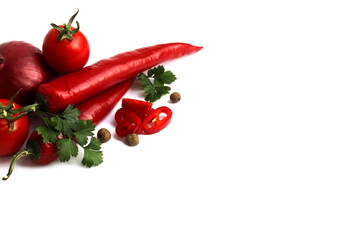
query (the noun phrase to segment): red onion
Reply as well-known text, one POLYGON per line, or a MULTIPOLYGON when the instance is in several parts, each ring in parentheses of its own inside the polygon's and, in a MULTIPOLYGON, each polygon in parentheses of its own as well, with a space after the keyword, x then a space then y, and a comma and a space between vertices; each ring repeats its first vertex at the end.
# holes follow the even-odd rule
POLYGON ((46 63, 40 49, 28 43, 21 41, 11 41, 0 44, 0 98, 10 99, 19 89, 23 89, 16 98, 15 101, 23 106, 34 103, 36 90, 40 84, 49 80, 52 78, 54 73, 46 63))

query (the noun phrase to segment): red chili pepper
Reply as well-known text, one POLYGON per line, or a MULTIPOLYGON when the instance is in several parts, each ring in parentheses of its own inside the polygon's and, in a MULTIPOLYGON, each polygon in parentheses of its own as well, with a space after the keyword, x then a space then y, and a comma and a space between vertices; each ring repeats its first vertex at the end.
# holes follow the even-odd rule
POLYGON ((116 105, 132 85, 135 79, 135 75, 134 77, 118 84, 78 104, 74 106, 80 110, 80 114, 79 118, 85 120, 92 119, 93 124, 97 124, 103 120, 107 115, 116 105))
POLYGON ((142 129, 142 122, 140 118, 134 113, 126 109, 122 108, 120 108, 115 114, 115 120, 117 124, 116 130, 116 134, 121 137, 124 137, 132 133, 137 133, 137 134, 141 133, 142 129))
POLYGON ((146 117, 143 122, 143 131, 147 133, 148 134, 153 134, 158 132, 165 128, 170 122, 171 121, 172 113, 171 109, 165 106, 162 106, 149 113, 146 117))
POLYGON ((186 55, 195 53, 203 48, 184 43, 166 43, 143 48, 119 54, 86 67, 78 71, 64 75, 49 82, 39 85, 37 93, 37 100, 43 110, 57 113, 63 110, 69 105, 74 105, 83 101, 103 91, 108 88, 163 62, 177 58, 186 55))
POLYGON ((149 112, 153 110, 152 107, 152 103, 150 102, 139 100, 127 98, 123 98, 122 101, 122 107, 133 112, 142 120, 147 116, 149 112))
POLYGON ((42 165, 48 164, 58 158, 57 152, 57 148, 55 144, 50 142, 48 143, 44 143, 42 139, 42 137, 43 136, 39 135, 35 130, 30 136, 28 140, 27 141, 26 147, 24 150, 20 151, 16 154, 14 156, 11 162, 7 176, 2 178, 2 180, 7 180, 11 175, 16 164, 17 160, 18 160, 23 157, 28 156, 35 164, 42 165))

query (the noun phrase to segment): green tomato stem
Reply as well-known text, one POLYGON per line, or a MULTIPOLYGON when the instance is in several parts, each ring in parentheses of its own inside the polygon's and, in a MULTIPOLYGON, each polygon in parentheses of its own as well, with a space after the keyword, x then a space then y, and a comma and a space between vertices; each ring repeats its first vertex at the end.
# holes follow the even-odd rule
POLYGON ((13 109, 14 107, 14 101, 16 97, 22 89, 19 89, 9 100, 9 101, 6 106, 4 106, 0 103, 0 119, 2 118, 8 121, 10 127, 9 134, 13 133, 14 127, 14 122, 30 112, 34 112, 39 108, 39 104, 37 103, 19 108, 17 109, 13 109), (18 115, 14 117, 13 118, 14 115, 18 115))
POLYGON ((77 28, 73 29, 71 29, 72 24, 79 11, 79 9, 77 9, 77 12, 72 16, 67 24, 64 23, 62 26, 59 26, 53 23, 51 23, 51 26, 55 29, 59 31, 59 34, 57 38, 60 41, 65 40, 63 39, 73 40, 73 35, 79 31, 80 29, 80 25, 78 21, 76 21, 77 28))

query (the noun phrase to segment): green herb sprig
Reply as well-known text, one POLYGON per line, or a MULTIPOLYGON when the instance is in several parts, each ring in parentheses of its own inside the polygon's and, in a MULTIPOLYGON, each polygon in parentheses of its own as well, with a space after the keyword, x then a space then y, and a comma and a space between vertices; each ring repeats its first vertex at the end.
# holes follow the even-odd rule
POLYGON ((57 153, 61 162, 65 162, 69 161, 71 157, 76 157, 78 154, 78 145, 84 149, 84 156, 82 160, 82 164, 87 167, 97 166, 103 162, 103 154, 101 150, 101 143, 94 135, 95 126, 91 120, 85 120, 79 119, 80 111, 71 105, 69 105, 61 114, 41 113, 36 114, 44 121, 44 124, 36 128, 37 133, 42 136, 44 143, 51 142, 56 144, 58 151, 57 153), (49 117, 44 117, 44 115, 49 115, 49 117))
POLYGON ((165 86, 172 83, 177 79, 175 75, 170 71, 165 71, 165 70, 164 66, 160 65, 159 66, 152 68, 147 71, 147 74, 141 73, 139 75, 139 80, 141 83, 144 89, 144 93, 146 94, 145 99, 147 101, 152 103, 158 100, 164 95, 169 94, 171 89, 169 86, 165 86))

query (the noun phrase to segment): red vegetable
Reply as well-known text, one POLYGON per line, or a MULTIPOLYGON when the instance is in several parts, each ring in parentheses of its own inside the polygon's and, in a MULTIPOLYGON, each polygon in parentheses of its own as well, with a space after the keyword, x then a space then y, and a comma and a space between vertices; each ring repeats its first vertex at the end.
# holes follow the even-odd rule
POLYGON ((54 69, 60 73, 67 73, 77 71, 83 68, 87 62, 89 58, 90 52, 90 47, 88 42, 84 34, 80 30, 79 24, 77 21, 77 29, 71 26, 74 19, 78 13, 79 9, 69 20, 68 24, 60 25, 51 24, 52 28, 47 34, 44 39, 42 48, 44 56, 48 64, 54 69))
POLYGON ((13 153, 19 150, 25 142, 29 132, 29 123, 28 116, 21 113, 23 112, 17 112, 21 107, 20 105, 12 101, 12 99, 0 99, 0 156, 5 156, 13 153))
POLYGON ((151 103, 139 100, 134 99, 124 98, 122 102, 122 108, 118 109, 115 115, 115 120, 117 124, 116 129, 116 134, 120 137, 124 137, 131 133, 142 134, 140 133, 152 134, 156 133, 162 130, 170 123, 172 115, 171 109, 165 106, 160 107, 154 110, 151 103))
POLYGON ((123 108, 120 108, 115 114, 115 120, 117 124, 116 129, 116 134, 121 137, 124 137, 132 133, 141 133, 142 129, 142 122, 140 118, 134 113, 133 112, 123 108))
POLYGON ((55 144, 50 142, 48 143, 44 143, 41 136, 35 131, 30 135, 30 136, 27 142, 26 147, 24 150, 18 152, 13 158, 11 162, 7 176, 3 178, 3 180, 7 180, 11 175, 16 164, 17 160, 18 160, 23 157, 28 156, 35 164, 42 165, 48 164, 58 158, 57 152, 57 148, 55 144))
POLYGON ((136 100, 137 99, 124 98, 122 101, 122 107, 133 112, 139 117, 140 117, 142 121, 148 114, 149 112, 153 110, 152 107, 152 103, 146 101, 136 100))
POLYGON ((165 128, 170 122, 171 121, 172 113, 171 109, 167 107, 163 106, 162 106, 149 113, 146 117, 143 122, 143 130, 148 134, 153 134, 158 132, 165 128))
POLYGON ((40 49, 28 43, 20 41, 13 41, 0 44, 0 98, 10 99, 19 89, 23 90, 18 94, 16 102, 23 106, 34 103, 36 91, 38 86, 54 77, 54 73, 47 64, 40 49))
POLYGON ((97 124, 103 120, 106 116, 116 105, 128 90, 131 86, 136 77, 132 77, 132 78, 118 84, 88 99, 83 102, 74 106, 80 110, 80 114, 79 118, 85 120, 92 119, 93 124, 97 124))
POLYGON ((167 43, 139 49, 119 54, 86 67, 76 72, 70 73, 53 80, 38 87, 37 100, 40 104, 42 109, 48 111, 55 113, 59 112, 64 109, 69 105, 74 105, 109 88, 162 62, 170 60, 199 51, 202 47, 193 46, 185 43, 167 43))

